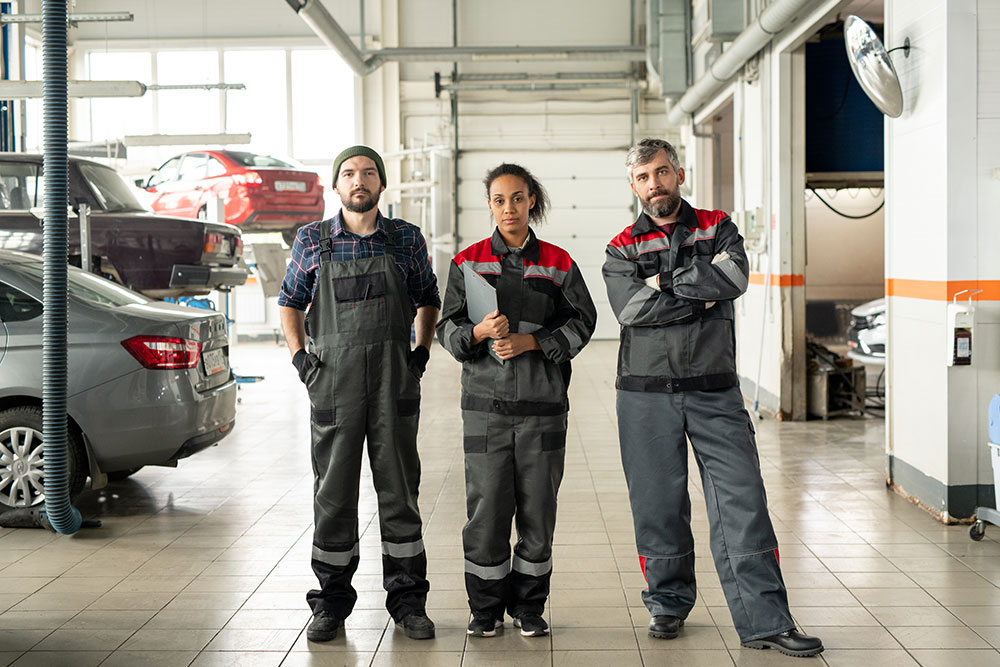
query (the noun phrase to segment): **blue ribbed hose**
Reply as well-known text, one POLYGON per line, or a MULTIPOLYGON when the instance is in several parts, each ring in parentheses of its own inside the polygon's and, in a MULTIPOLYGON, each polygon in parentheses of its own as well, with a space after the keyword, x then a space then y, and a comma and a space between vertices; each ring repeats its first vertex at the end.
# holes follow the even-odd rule
POLYGON ((68 120, 67 11, 65 0, 42 0, 42 10, 44 191, 45 195, 44 217, 43 344, 43 442, 46 516, 53 529, 62 534, 73 534, 81 527, 82 519, 78 510, 72 506, 69 491, 67 412, 67 333, 68 179, 67 124, 68 120))

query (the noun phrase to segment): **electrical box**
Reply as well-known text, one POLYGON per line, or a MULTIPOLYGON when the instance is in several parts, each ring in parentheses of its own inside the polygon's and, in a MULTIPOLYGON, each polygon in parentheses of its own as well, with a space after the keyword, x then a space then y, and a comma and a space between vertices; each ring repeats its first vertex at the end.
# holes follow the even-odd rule
POLYGON ((744 8, 745 0, 693 0, 692 5, 692 31, 695 36, 694 41, 724 42, 733 40, 742 32, 745 26, 744 8))
POLYGON ((743 211, 735 211, 731 214, 731 218, 744 238, 747 252, 754 253, 760 253, 766 250, 765 245, 767 234, 767 228, 762 207, 757 207, 743 211))

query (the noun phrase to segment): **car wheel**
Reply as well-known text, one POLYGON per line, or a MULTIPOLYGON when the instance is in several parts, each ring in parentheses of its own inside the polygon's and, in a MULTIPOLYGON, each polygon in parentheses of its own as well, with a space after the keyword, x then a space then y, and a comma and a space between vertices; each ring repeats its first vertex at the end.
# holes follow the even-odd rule
MULTIPOLYGON (((0 508, 22 508, 38 505, 45 500, 42 437, 42 408, 34 406, 8 408, 0 412, 0 508)), ((68 435, 69 454, 68 458, 70 498, 75 498, 83 489, 86 478, 83 451, 79 438, 70 431, 68 435)))
POLYGON ((203 207, 199 208, 197 214, 197 219, 202 220, 207 220, 207 209, 204 205, 203 207))
POLYGON ((114 482, 124 480, 142 469, 143 465, 138 467, 117 471, 107 473, 108 480, 114 482))

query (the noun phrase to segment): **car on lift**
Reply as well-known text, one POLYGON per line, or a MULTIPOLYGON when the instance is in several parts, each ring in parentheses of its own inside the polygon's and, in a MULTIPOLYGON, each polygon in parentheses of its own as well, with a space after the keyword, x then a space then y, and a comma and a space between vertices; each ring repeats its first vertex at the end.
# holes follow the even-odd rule
POLYGON ((281 231, 290 244, 298 227, 323 218, 325 207, 322 185, 317 174, 283 159, 249 152, 228 150, 201 150, 183 153, 168 159, 141 185, 151 197, 150 206, 157 213, 193 218, 209 219, 211 199, 221 200, 226 223, 239 226, 244 232, 262 232, 281 231))
MULTIPOLYGON (((68 335, 68 387, 67 396, 70 496, 80 494, 88 476, 95 480, 122 478, 145 465, 171 465, 219 441, 233 431, 236 414, 236 382, 230 369, 228 337, 222 314, 153 300, 103 278, 70 266, 67 279, 68 335)), ((42 438, 42 259, 34 255, 0 249, 0 511, 37 505, 45 498, 42 438)))
POLYGON ((886 301, 884 297, 860 305, 851 310, 851 318, 847 333, 848 356, 862 362, 877 365, 884 364, 886 355, 887 323, 886 301))
MULTIPOLYGON (((69 157, 69 262, 82 266, 82 256, 78 212, 84 203, 89 208, 90 252, 94 271, 153 298, 205 295, 216 289, 228 289, 246 282, 250 270, 242 261, 243 245, 240 231, 230 225, 155 215, 139 202, 135 189, 108 166, 81 158, 69 157)), ((1 153, 0 158, 0 248, 41 254, 43 244, 42 221, 45 200, 42 156, 37 154, 1 153)))

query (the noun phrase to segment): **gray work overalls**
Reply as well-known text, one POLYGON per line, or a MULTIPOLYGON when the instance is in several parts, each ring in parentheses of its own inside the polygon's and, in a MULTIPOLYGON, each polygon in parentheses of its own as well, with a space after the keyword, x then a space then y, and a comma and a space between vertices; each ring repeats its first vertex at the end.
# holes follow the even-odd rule
POLYGON ((387 592, 386 607, 396 622, 413 611, 424 611, 427 591, 426 561, 417 502, 420 468, 416 445, 420 395, 418 378, 407 367, 413 310, 402 276, 393 259, 395 226, 386 219, 386 254, 357 260, 332 261, 331 222, 321 223, 320 254, 316 291, 306 320, 311 348, 323 363, 305 375, 311 406, 312 461, 315 478, 312 566, 321 587, 308 593, 307 599, 314 613, 327 610, 344 619, 350 614, 358 597, 350 582, 359 562, 358 504, 362 449, 366 441, 377 496, 383 559, 383 585, 387 592))

